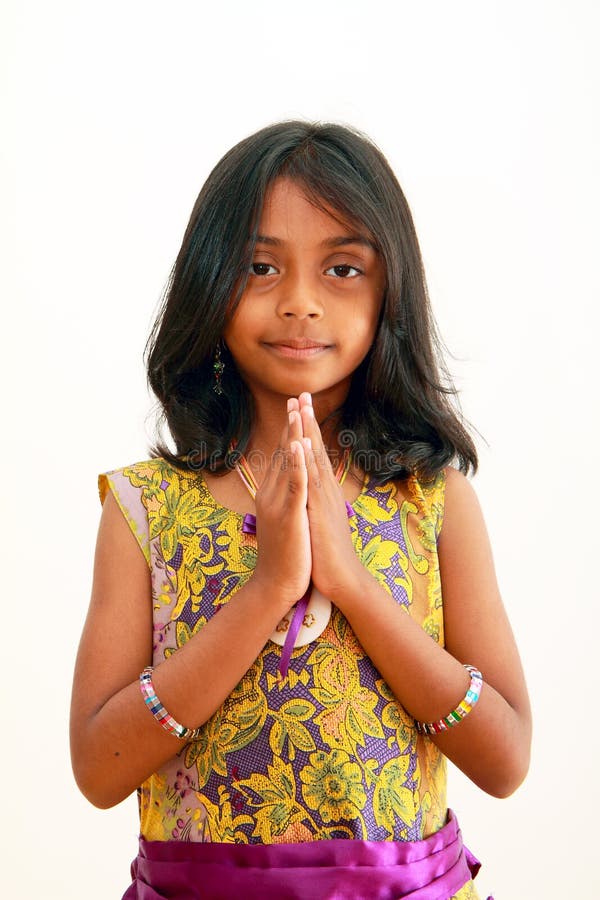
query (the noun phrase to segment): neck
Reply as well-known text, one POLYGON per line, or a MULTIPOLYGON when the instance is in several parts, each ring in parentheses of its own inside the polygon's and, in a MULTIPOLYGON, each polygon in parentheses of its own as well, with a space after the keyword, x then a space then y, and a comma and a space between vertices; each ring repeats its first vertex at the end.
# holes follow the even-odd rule
MULTIPOLYGON (((249 443, 245 454, 259 484, 262 477, 261 468, 269 461, 280 445, 282 434, 288 423, 287 398, 280 396, 267 398, 254 395, 254 423, 249 443)), ((322 431, 323 441, 328 452, 337 461, 340 449, 337 440, 339 421, 338 416, 327 417, 343 403, 343 399, 314 394, 313 405, 316 419, 322 431)))

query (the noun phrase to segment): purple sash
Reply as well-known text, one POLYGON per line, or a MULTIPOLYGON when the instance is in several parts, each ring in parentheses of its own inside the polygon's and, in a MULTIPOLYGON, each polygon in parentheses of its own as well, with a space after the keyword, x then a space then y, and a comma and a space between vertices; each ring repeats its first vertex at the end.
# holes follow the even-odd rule
POLYGON ((336 839, 301 843, 261 845, 187 842, 183 841, 149 842, 140 837, 139 855, 132 864, 133 881, 122 900, 230 900, 235 897, 249 900, 409 900, 448 900, 478 872, 480 864, 464 846, 456 818, 450 809, 447 824, 439 831, 424 840, 412 842, 367 841, 336 839))

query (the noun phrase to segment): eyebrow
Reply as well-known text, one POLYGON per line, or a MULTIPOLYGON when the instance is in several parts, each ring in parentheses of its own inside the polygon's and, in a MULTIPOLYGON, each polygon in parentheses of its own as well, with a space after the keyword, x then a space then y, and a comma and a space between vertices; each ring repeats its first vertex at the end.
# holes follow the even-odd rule
MULTIPOLYGON (((320 245, 325 248, 335 248, 354 244, 358 245, 365 246, 377 252, 377 248, 374 242, 362 234, 357 233, 355 234, 337 236, 325 239, 320 245)), ((271 236, 258 234, 256 237, 256 243, 265 244, 271 246, 282 246, 286 243, 281 239, 271 236)))

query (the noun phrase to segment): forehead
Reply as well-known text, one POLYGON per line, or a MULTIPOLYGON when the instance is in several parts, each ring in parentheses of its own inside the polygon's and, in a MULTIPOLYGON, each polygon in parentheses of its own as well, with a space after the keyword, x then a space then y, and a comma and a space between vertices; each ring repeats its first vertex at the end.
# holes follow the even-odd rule
POLYGON ((324 201, 311 195, 303 185, 289 178, 282 177, 275 180, 268 188, 261 213, 258 229, 259 238, 270 237, 281 241, 312 238, 317 244, 326 238, 347 238, 352 235, 360 242, 373 246, 373 241, 363 227, 351 221, 324 201))
POLYGON ((350 232, 356 230, 356 225, 324 201, 310 195, 304 186, 289 178, 279 178, 268 187, 261 213, 259 231, 263 233, 263 225, 272 225, 284 230, 308 224, 313 228, 331 231, 333 230, 350 232))

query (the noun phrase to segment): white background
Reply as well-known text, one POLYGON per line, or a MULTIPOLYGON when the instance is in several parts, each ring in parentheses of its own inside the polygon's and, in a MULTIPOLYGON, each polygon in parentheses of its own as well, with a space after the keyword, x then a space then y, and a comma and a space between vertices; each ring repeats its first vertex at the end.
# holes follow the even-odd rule
POLYGON ((371 134, 394 166, 413 209, 438 319, 467 416, 480 430, 481 471, 475 480, 492 535, 500 581, 524 660, 535 716, 533 759, 529 779, 513 798, 501 801, 485 796, 458 774, 451 775, 450 796, 468 844, 485 863, 477 882, 482 896, 519 900, 598 897, 598 675, 598 398, 599 16, 595 0, 496 2, 269 2, 89 2, 5 0, 0 13, 3 110, 2 291, 2 622, 2 797, 3 897, 108 900, 122 896, 136 849, 137 818, 133 797, 112 811, 96 811, 77 792, 70 770, 67 730, 70 685, 76 648, 89 597, 99 509, 96 474, 147 457, 149 402, 141 356, 153 315, 198 190, 213 165, 234 142, 267 123, 289 117, 346 121, 371 134))

